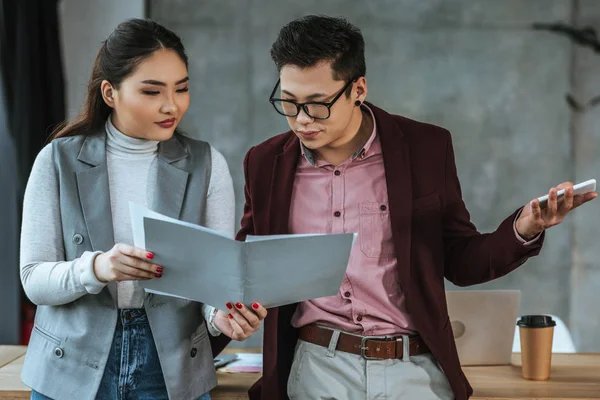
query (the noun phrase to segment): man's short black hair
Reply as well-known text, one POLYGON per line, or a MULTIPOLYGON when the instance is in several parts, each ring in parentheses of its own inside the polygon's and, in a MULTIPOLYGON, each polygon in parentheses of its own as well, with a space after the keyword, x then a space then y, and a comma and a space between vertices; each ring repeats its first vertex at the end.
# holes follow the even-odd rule
POLYGON ((294 20, 283 27, 271 48, 271 56, 279 71, 286 65, 291 65, 303 68, 314 66, 321 62, 331 62, 334 80, 348 81, 366 75, 366 66, 364 52, 364 40, 360 29, 343 18, 337 18, 325 16, 310 15, 294 20))

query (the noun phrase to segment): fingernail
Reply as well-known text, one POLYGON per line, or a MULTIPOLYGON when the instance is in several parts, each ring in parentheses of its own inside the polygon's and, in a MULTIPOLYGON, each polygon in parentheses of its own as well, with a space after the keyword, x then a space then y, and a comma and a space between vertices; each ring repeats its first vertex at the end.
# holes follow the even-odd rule
POLYGON ((254 309, 258 309, 259 307, 258 303, 253 303, 252 306, 254 309))
POLYGON ((155 258, 154 257, 154 254, 150 252, 149 251, 146 255, 146 258, 151 259, 155 258))
POLYGON ((159 266, 157 268, 156 266, 156 271, 161 274, 162 274, 163 270, 163 268, 159 266))
POLYGON ((228 314, 229 319, 233 319, 233 315, 232 314, 228 314))
POLYGON ((226 302, 226 306, 228 309, 232 309, 233 307, 233 306, 229 301, 227 304, 226 302))
POLYGON ((155 275, 156 278, 161 278, 162 276, 162 274, 158 273, 156 274, 155 275))
POLYGON ((238 309, 242 309, 243 306, 242 305, 239 301, 238 303, 237 301, 236 306, 238 309))

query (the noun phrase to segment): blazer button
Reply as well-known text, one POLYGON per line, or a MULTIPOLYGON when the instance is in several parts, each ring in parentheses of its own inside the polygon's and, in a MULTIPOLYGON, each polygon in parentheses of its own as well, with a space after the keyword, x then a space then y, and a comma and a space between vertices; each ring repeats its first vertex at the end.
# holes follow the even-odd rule
POLYGON ((197 353, 197 349, 196 348, 192 348, 190 355, 193 359, 195 357, 197 353))
POLYGON ((54 349, 54 355, 58 358, 62 358, 64 354, 63 350, 59 347, 58 347, 54 349))
POLYGON ((79 234, 75 234, 72 239, 73 243, 75 243, 77 245, 81 245, 84 241, 84 240, 83 236, 79 234))

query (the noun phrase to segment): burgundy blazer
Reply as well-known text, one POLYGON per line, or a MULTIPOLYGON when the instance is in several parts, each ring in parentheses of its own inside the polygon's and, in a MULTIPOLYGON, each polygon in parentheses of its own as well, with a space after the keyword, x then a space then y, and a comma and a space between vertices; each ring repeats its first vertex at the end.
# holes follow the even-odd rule
MULTIPOLYGON (((400 282, 414 326, 439 362, 447 377, 457 400, 466 400, 472 393, 472 389, 461 369, 447 311, 444 284, 444 277, 460 287, 487 282, 507 274, 541 251, 543 236, 534 245, 524 246, 515 236, 513 225, 518 210, 501 223, 495 232, 481 235, 472 223, 462 198, 450 133, 442 128, 388 113, 368 103, 373 111, 382 146, 389 205, 395 251, 398 262, 400 282)), ((244 240, 247 235, 286 234, 295 172, 301 155, 299 141, 292 131, 274 137, 250 149, 244 160, 245 182, 245 205, 238 240, 244 240)), ((263 377, 250 389, 250 400, 288 400, 286 389, 298 334, 290 324, 297 304, 270 309, 264 324, 263 377)), ((228 338, 216 338, 213 351, 218 352, 228 338)))

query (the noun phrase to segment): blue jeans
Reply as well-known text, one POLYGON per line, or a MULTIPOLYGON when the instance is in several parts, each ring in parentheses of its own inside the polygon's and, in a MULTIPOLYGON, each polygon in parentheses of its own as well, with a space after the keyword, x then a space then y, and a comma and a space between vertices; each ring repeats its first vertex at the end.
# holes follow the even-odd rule
MULTIPOLYGON (((149 323, 144 309, 120 309, 117 326, 102 380, 95 400, 169 400, 160 363, 149 323)), ((31 400, 53 400, 32 390, 31 400)), ((206 393, 196 400, 210 400, 210 394, 206 393)))

